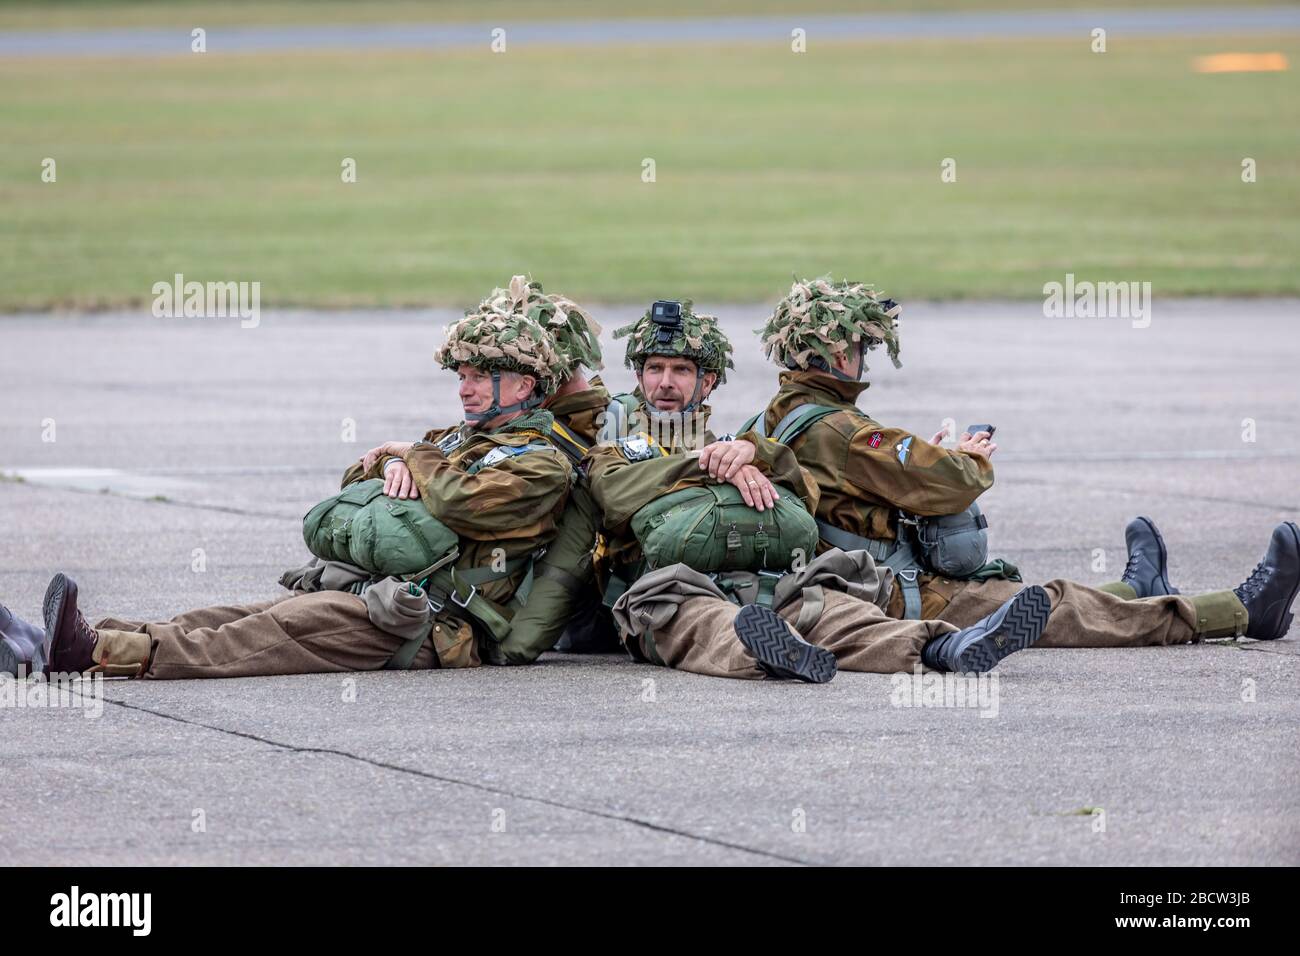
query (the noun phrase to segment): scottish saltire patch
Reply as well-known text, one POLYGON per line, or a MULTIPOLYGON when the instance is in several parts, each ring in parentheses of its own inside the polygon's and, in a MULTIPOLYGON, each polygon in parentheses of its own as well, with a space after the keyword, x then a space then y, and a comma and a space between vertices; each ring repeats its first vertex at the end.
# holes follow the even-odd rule
POLYGON ((883 438, 883 433, 878 431, 872 433, 869 437, 868 442, 869 446, 874 449, 879 447, 883 438))
POLYGON ((896 446, 898 454, 897 456, 900 463, 905 464, 913 438, 909 436, 896 446))

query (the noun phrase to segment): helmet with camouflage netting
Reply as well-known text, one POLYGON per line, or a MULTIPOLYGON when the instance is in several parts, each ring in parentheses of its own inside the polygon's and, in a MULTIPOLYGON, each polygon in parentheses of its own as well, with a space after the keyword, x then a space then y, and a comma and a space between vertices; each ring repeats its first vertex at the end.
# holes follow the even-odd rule
MULTIPOLYGON (((815 368, 830 372, 841 378, 849 378, 835 368, 836 357, 849 357, 853 348, 860 354, 883 343, 895 368, 900 367, 898 330, 901 306, 864 283, 832 280, 826 276, 811 280, 795 280, 788 295, 778 303, 766 325, 758 331, 766 356, 780 366, 793 369, 815 368)), ((862 361, 858 379, 867 366, 862 361)))
POLYGON ((560 355, 552 337, 540 324, 524 315, 501 307, 489 299, 446 330, 446 342, 435 353, 436 360, 445 368, 454 369, 467 364, 491 373, 493 381, 493 405, 483 413, 466 413, 469 421, 484 421, 505 413, 538 407, 547 396, 553 393, 569 368, 560 355), (500 377, 504 371, 532 376, 537 381, 533 396, 504 408, 500 403, 500 377))
POLYGON ((720 327, 715 316, 694 312, 691 299, 679 302, 662 300, 654 303, 638 321, 615 331, 615 338, 628 337, 624 365, 639 372, 647 358, 653 355, 690 358, 696 364, 699 375, 709 372, 716 373, 718 386, 726 382, 726 369, 735 369, 730 356, 732 346, 720 327))
POLYGON ((512 276, 508 287, 495 289, 480 305, 479 312, 506 315, 523 315, 550 333, 557 351, 567 367, 558 384, 567 380, 582 366, 595 371, 603 368, 602 354, 599 339, 601 329, 588 312, 563 295, 544 293, 541 283, 529 280, 525 275, 512 276))

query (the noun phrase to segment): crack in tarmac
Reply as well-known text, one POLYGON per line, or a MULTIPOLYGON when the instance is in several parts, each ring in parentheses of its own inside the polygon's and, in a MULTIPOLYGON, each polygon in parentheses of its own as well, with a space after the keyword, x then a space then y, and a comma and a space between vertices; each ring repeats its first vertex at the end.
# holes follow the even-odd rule
POLYGON ((375 767, 452 785, 632 825, 644 829, 799 866, 819 866, 823 864, 698 834, 634 817, 595 809, 513 791, 391 763, 332 748, 301 747, 249 733, 209 724, 104 696, 104 701, 119 707, 253 741, 295 753, 333 755, 375 767))
POLYGON ((13 484, 54 491, 114 498, 122 500, 231 514, 298 522, 302 520, 300 516, 292 516, 275 512, 257 511, 230 506, 180 500, 167 497, 147 496, 123 493, 106 488, 100 489, 76 488, 30 480, 24 480, 13 484))

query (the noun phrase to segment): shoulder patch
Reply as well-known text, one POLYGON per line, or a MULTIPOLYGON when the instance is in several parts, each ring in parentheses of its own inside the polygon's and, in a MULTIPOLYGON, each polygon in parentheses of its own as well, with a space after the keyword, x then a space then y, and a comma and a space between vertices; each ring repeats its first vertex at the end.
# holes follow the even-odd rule
POLYGON ((898 459, 900 463, 905 465, 913 438, 910 435, 896 446, 898 459))
POLYGON ((870 434, 868 441, 869 446, 874 449, 879 447, 883 438, 883 432, 877 431, 870 434))

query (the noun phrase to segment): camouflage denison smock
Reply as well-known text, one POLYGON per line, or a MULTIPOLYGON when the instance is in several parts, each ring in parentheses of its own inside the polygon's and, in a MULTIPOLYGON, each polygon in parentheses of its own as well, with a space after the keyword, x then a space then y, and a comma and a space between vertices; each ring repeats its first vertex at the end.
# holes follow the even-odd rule
POLYGON ((904 429, 885 427, 855 407, 856 400, 869 383, 844 381, 817 370, 781 372, 780 389, 766 410, 765 419, 769 431, 793 408, 811 403, 844 409, 819 420, 790 443, 801 466, 809 470, 820 489, 820 501, 815 514, 823 522, 860 536, 890 540, 895 538, 898 509, 924 516, 955 514, 967 508, 993 484, 993 467, 987 458, 939 447, 904 429))
MULTIPOLYGON (((411 472, 422 501, 429 511, 460 537, 461 554, 455 565, 459 569, 488 567, 495 561, 527 557, 553 540, 575 473, 565 456, 547 439, 553 420, 550 411, 534 410, 488 432, 465 425, 430 431, 402 457, 411 472), (545 443, 546 448, 512 456, 504 455, 472 475, 467 470, 499 447, 545 443)), ((510 600, 527 572, 524 568, 509 577, 483 584, 479 592, 498 605, 510 600)), ((383 476, 383 468, 394 456, 384 456, 366 473, 358 462, 345 473, 342 485, 383 476)))
MULTIPOLYGON (((526 604, 517 610, 508 637, 494 648, 486 648, 485 660, 495 664, 525 664, 531 662, 558 642, 584 597, 595 592, 593 558, 599 524, 597 509, 581 478, 573 486, 561 518, 559 531, 536 566, 533 587, 526 604)), ((554 415, 556 428, 563 430, 563 445, 576 450, 576 443, 589 447, 595 443, 601 417, 610 401, 609 393, 598 377, 591 379, 589 389, 549 398, 545 408, 554 415)))

